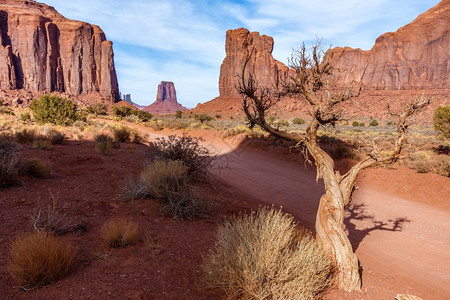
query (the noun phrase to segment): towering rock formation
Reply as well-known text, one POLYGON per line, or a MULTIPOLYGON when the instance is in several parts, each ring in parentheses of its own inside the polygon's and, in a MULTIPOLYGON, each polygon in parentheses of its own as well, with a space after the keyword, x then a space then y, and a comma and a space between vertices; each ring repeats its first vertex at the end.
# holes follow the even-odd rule
POLYGON ((328 52, 332 59, 335 67, 340 71, 341 83, 346 85, 355 82, 361 82, 365 88, 372 89, 394 90, 403 89, 437 89, 450 88, 450 0, 443 0, 437 5, 419 16, 411 23, 399 29, 395 33, 389 32, 379 36, 371 50, 367 51, 349 48, 334 48, 328 52))
POLYGON ((174 113, 178 110, 183 111, 187 109, 177 102, 176 92, 175 87, 173 82, 166 81, 162 81, 158 86, 156 101, 147 107, 143 108, 143 110, 153 113, 163 114, 164 113, 174 113))
POLYGON ((235 87, 238 83, 238 77, 242 72, 242 67, 248 55, 252 53, 251 58, 247 65, 247 70, 252 73, 257 84, 264 86, 276 86, 278 83, 278 76, 283 73, 288 71, 288 68, 282 63, 274 59, 272 55, 274 41, 272 37, 264 35, 261 36, 258 32, 254 32, 250 33, 247 29, 241 28, 234 30, 228 30, 226 33, 226 45, 225 43, 226 56, 221 66, 219 82, 219 92, 221 98, 228 98, 239 97, 235 87))
MULTIPOLYGON (((415 96, 423 93, 427 96, 433 96, 435 101, 427 110, 426 119, 431 120, 432 113, 438 105, 450 105, 450 0, 442 0, 439 4, 419 16, 411 23, 401 28, 394 33, 386 33, 380 36, 371 50, 367 51, 347 47, 330 49, 326 54, 331 57, 334 66, 338 71, 341 85, 347 86, 353 83, 362 84, 364 88, 361 96, 346 108, 348 114, 383 117, 388 103, 393 107, 409 101, 415 96)), ((242 115, 241 109, 242 101, 235 89, 238 79, 236 75, 240 74, 247 55, 254 49, 248 68, 260 86, 277 86, 277 76, 289 71, 286 66, 272 58, 273 38, 242 29, 228 30, 226 36, 226 56, 221 67, 219 82, 220 96, 206 103, 197 105, 195 112, 217 113, 228 115, 242 115)), ((291 99, 283 99, 271 109, 273 114, 293 116, 304 112, 305 106, 303 102, 291 99)))
POLYGON ((59 92, 74 96, 92 94, 98 94, 104 99, 114 101, 119 99, 117 79, 114 64, 114 56, 111 42, 107 40, 102 30, 97 26, 82 22, 66 19, 52 7, 30 0, 0 0, 0 89, 5 90, 23 89, 31 93, 59 92))

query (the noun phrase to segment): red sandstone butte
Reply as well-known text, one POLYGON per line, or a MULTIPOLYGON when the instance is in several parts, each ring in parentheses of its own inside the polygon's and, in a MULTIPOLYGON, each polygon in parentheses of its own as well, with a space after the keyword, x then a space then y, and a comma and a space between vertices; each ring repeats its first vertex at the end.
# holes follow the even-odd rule
POLYGON ((119 91, 114 62, 114 55, 111 41, 107 41, 104 33, 98 26, 65 18, 52 7, 34 1, 14 0, 0 0, 0 90, 23 90, 33 93, 58 92, 73 96, 95 94, 106 100, 113 102, 119 99, 119 91))
POLYGON ((151 113, 161 114, 170 113, 175 113, 177 110, 182 111, 188 110, 186 108, 177 102, 176 92, 175 87, 173 82, 166 81, 162 81, 158 86, 156 101, 150 105, 142 109, 151 113))

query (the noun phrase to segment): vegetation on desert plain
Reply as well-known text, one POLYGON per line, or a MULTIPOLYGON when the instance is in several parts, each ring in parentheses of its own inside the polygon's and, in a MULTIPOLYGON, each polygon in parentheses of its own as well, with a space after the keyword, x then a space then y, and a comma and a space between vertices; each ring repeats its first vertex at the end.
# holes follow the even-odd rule
MULTIPOLYGON (((182 220, 208 217, 211 213, 211 204, 197 195, 197 182, 207 180, 207 171, 212 161, 207 150, 201 147, 201 140, 191 137, 186 133, 197 128, 223 131, 223 138, 232 138, 237 135, 243 135, 269 143, 276 143, 277 139, 270 136, 259 126, 249 129, 245 120, 229 120, 223 117, 204 118, 203 122, 187 113, 177 116, 154 116, 148 121, 124 118, 118 122, 115 115, 103 114, 103 107, 97 107, 70 125, 64 126, 36 124, 35 116, 23 117, 27 110, 9 110, 13 113, 0 115, 1 140, 0 147, 0 167, 4 188, 23 183, 23 173, 40 178, 48 178, 51 174, 51 166, 34 157, 19 159, 20 147, 32 147, 43 150, 50 149, 56 145, 63 145, 75 139, 88 139, 93 141, 93 150, 104 155, 112 155, 121 144, 140 141, 146 143, 145 136, 135 130, 137 124, 156 129, 183 130, 185 135, 178 137, 173 136, 150 143, 147 152, 148 160, 139 174, 125 181, 119 196, 123 200, 153 198, 160 203, 160 214, 182 220), (4 178, 13 179, 14 182, 5 182, 4 178)), ((262 269, 246 270, 245 275, 254 272, 255 277, 265 276, 270 273, 283 275, 274 269, 274 261, 295 260, 302 265, 303 274, 318 272, 324 276, 305 276, 301 278, 286 273, 284 278, 271 277, 272 295, 287 295, 302 293, 305 299, 315 299, 331 284, 333 269, 328 266, 317 266, 312 263, 321 257, 322 251, 310 234, 295 234, 296 239, 289 241, 289 251, 309 246, 316 250, 303 250, 302 255, 293 253, 282 257, 269 257, 265 260, 257 260, 253 264, 266 266, 262 269), (285 284, 288 277, 292 285, 285 284)), ((394 125, 380 120, 371 119, 370 126, 360 127, 349 126, 350 122, 337 124, 332 131, 318 131, 318 139, 322 148, 334 159, 357 159, 369 151, 373 145, 385 149, 393 148, 397 136, 394 125)), ((411 157, 404 161, 419 172, 432 172, 449 177, 448 141, 441 133, 437 133, 429 126, 413 126, 411 132, 410 143, 406 149, 411 157)), ((230 295, 241 297, 268 292, 260 289, 248 276, 238 284, 233 280, 243 277, 239 274, 244 268, 238 265, 227 249, 212 248, 204 267, 208 285, 230 295), (213 273, 226 264, 232 264, 234 273, 213 273)), ((106 244, 116 248, 135 244, 138 240, 134 225, 128 221, 113 219, 102 227, 102 237, 106 244)), ((304 133, 309 120, 307 116, 288 119, 274 117, 269 120, 273 126, 291 133, 304 133)), ((228 224, 228 234, 239 234, 243 230, 229 229, 234 226, 251 226, 242 224, 260 214, 270 219, 269 215, 283 213, 266 211, 232 218, 228 224)), ((23 287, 38 286, 56 281, 67 273, 43 280, 23 281, 11 267, 11 274, 23 287)), ((244 252, 250 261, 255 259, 251 252, 244 252)), ((248 243, 254 245, 262 243, 249 238, 248 243)), ((221 227, 218 236, 218 245, 223 238, 221 227)), ((354 118, 360 123, 369 121, 363 118, 354 118)), ((10 261, 16 259, 10 253, 10 261)), ((392 155, 386 150, 381 150, 386 152, 386 156, 392 155)), ((65 269, 71 271, 73 264, 65 269)))

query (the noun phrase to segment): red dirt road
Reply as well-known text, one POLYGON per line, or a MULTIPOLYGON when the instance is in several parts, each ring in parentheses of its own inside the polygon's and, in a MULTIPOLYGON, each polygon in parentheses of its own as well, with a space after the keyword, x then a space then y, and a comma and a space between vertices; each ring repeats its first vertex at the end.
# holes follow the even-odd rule
MULTIPOLYGON (((360 189, 356 191, 347 214, 346 225, 353 246, 362 265, 363 292, 348 294, 338 291, 331 291, 326 298, 333 299, 393 299, 397 293, 411 294, 427 299, 450 299, 450 238, 449 234, 450 216, 449 200, 450 196, 450 179, 432 174, 419 174, 405 167, 397 167, 393 169, 374 169, 364 171, 360 176, 358 182, 360 189)), ((216 175, 227 184, 237 189, 255 202, 270 205, 282 206, 283 210, 294 215, 299 222, 313 229, 318 201, 323 192, 323 183, 316 183, 314 170, 306 168, 301 160, 292 154, 281 155, 272 151, 263 151, 256 149, 245 140, 235 147, 232 142, 214 140, 215 151, 222 154, 222 161, 226 162, 226 168, 217 170, 216 175)))

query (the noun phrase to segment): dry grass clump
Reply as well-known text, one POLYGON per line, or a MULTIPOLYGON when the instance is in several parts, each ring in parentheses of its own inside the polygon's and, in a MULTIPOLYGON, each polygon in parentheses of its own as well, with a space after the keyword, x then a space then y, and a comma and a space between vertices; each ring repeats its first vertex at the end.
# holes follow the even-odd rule
POLYGON ((113 129, 114 141, 117 142, 130 142, 130 137, 131 131, 129 127, 125 125, 122 125, 118 127, 113 129))
POLYGON ((8 140, 3 140, 0 136, 0 187, 7 187, 16 185, 20 184, 20 175, 22 171, 23 166, 20 157, 20 151, 18 145, 8 140))
POLYGON ((50 233, 42 231, 37 231, 20 236, 13 242, 10 248, 10 253, 8 261, 8 267, 11 274, 24 288, 28 288, 38 286, 42 286, 54 282, 69 273, 73 267, 77 253, 76 249, 65 244, 50 233))
POLYGON ((118 143, 116 146, 116 144, 113 140, 113 138, 105 134, 99 134, 95 136, 94 141, 94 147, 96 151, 97 152, 101 154, 109 156, 112 155, 112 149, 118 147, 118 143))
POLYGON ((167 138, 158 138, 156 142, 151 142, 146 152, 147 158, 151 161, 157 159, 169 161, 181 161, 186 167, 188 171, 188 175, 194 180, 199 180, 207 178, 208 171, 213 159, 210 155, 210 151, 199 143, 203 140, 200 138, 193 137, 183 134, 183 136, 179 137, 172 135, 167 138))
POLYGON ((257 212, 236 216, 230 220, 225 221, 220 227, 216 244, 207 257, 203 267, 204 271, 204 282, 208 287, 219 289, 232 299, 315 299, 332 284, 332 263, 321 247, 309 233, 299 235, 292 217, 272 208, 262 208, 257 212))
POLYGON ((52 145, 60 144, 64 144, 66 139, 66 136, 61 132, 55 129, 50 127, 51 128, 46 128, 44 134, 50 141, 52 145))
POLYGON ((419 151, 412 154, 410 162, 408 163, 410 167, 414 168, 418 173, 427 173, 429 172, 444 176, 450 177, 450 156, 444 154, 440 155, 436 155, 429 151, 419 151))
POLYGON ((134 244, 137 242, 139 231, 139 226, 132 221, 121 219, 114 219, 105 223, 102 228, 101 234, 102 238, 109 247, 116 248, 126 247, 134 244))
POLYGON ((33 157, 28 159, 25 163, 25 171, 30 175, 39 178, 47 178, 50 176, 51 172, 51 168, 47 165, 42 162, 39 158, 33 157))
POLYGON ((180 161, 164 160, 158 159, 147 164, 137 178, 132 176, 127 177, 122 187, 118 198, 123 201, 127 201, 139 198, 155 198, 163 205, 159 212, 164 215, 169 215, 176 219, 192 219, 196 217, 207 217, 211 208, 206 202, 199 199, 194 192, 195 188, 191 185, 187 167, 180 161))

